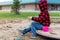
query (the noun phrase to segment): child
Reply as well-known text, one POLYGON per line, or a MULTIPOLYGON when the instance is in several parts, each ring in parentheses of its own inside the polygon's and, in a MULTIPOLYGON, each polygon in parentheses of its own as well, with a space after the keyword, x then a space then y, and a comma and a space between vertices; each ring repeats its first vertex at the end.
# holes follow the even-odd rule
POLYGON ((50 18, 48 10, 47 1, 48 0, 42 0, 38 2, 39 9, 41 10, 41 14, 40 12, 39 17, 29 17, 30 19, 34 21, 35 22, 32 22, 30 26, 28 26, 30 27, 23 30, 20 30, 20 32, 24 35, 28 32, 32 31, 32 34, 31 38, 36 38, 37 34, 36 35, 36 30, 42 30, 43 26, 48 26, 49 28, 50 24, 50 18))

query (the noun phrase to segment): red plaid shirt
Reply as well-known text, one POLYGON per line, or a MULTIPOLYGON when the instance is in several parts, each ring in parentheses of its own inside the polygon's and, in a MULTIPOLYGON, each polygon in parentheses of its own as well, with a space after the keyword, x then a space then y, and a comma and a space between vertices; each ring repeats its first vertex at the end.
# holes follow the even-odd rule
POLYGON ((41 11, 41 14, 40 12, 39 17, 32 17, 32 20, 36 21, 40 23, 45 26, 50 26, 50 18, 48 10, 47 1, 45 0, 40 0, 42 1, 38 2, 39 7, 41 11))

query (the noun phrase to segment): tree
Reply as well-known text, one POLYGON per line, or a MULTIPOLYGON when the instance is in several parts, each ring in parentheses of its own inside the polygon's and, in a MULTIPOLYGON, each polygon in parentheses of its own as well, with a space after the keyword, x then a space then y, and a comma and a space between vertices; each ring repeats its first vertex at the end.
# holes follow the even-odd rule
POLYGON ((12 8, 12 12, 16 13, 14 14, 19 14, 20 5, 21 5, 19 0, 13 0, 12 8))

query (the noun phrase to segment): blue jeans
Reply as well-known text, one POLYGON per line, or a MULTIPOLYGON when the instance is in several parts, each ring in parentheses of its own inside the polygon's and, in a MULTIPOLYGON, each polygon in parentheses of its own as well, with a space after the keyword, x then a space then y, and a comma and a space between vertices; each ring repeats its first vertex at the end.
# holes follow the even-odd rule
POLYGON ((37 35, 36 30, 41 30, 43 25, 38 22, 34 22, 36 21, 32 22, 30 26, 28 26, 30 27, 23 30, 23 34, 27 34, 25 33, 32 31, 32 36, 36 36, 37 35))

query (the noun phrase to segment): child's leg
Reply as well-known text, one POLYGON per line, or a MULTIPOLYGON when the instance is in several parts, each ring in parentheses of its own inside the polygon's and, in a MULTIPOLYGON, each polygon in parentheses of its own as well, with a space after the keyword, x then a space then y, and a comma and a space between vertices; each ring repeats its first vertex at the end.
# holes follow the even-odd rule
POLYGON ((35 36, 36 36, 36 30, 41 30, 42 29, 42 25, 40 23, 36 22, 32 22, 30 26, 29 27, 29 28, 24 29, 23 32, 25 34, 30 31, 32 31, 32 35, 35 36))
POLYGON ((43 25, 37 22, 33 22, 31 23, 32 27, 31 25, 32 36, 36 36, 36 30, 41 30, 43 25))
POLYGON ((42 26, 44 26, 38 22, 33 22, 31 23, 32 27, 34 27, 38 30, 42 30, 42 26))
POLYGON ((23 30, 23 34, 27 34, 26 33, 31 31, 31 27, 27 28, 23 30))
MULTIPOLYGON (((30 26, 28 26, 30 27, 23 30, 23 34, 27 34, 26 33, 31 31, 31 28, 35 22, 32 22, 30 26)), ((33 30, 35 29, 34 27, 33 30)))

